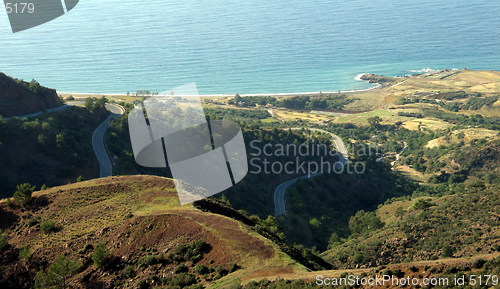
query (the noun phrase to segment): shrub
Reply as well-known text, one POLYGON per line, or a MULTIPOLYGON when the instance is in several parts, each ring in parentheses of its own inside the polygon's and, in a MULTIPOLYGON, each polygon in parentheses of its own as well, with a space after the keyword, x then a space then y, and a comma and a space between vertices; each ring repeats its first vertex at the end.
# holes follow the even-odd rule
POLYGON ((179 264, 176 268, 175 273, 181 273, 188 272, 189 270, 187 266, 183 264, 179 264))
POLYGON ((452 248, 448 245, 447 245, 443 247, 441 252, 441 256, 447 258, 447 257, 451 257, 453 256, 453 252, 452 248))
POLYGON ((34 218, 30 218, 28 221, 28 226, 31 227, 38 225, 40 222, 40 217, 36 217, 34 218))
POLYGON ((363 259, 363 255, 362 254, 358 252, 359 253, 355 253, 352 259, 353 262, 357 264, 362 263, 364 258, 363 259))
POLYGON ((100 267, 102 267, 105 263, 110 254, 109 253, 108 249, 102 244, 98 244, 95 248, 94 252, 92 256, 92 260, 93 260, 95 266, 100 267))
POLYGON ((27 204, 31 201, 33 191, 35 190, 35 187, 28 183, 24 183, 16 186, 16 191, 13 196, 16 203, 23 206, 27 204))
POLYGON ((87 243, 82 249, 78 250, 78 254, 85 254, 89 251, 93 249, 93 246, 91 244, 87 243))
POLYGON ((57 231, 57 228, 55 222, 52 220, 45 220, 41 225, 41 230, 42 232, 48 234, 57 231))
POLYGON ((31 253, 28 246, 24 246, 19 252, 18 259, 25 263, 27 263, 28 262, 31 256, 31 253))
POLYGON ((120 278, 125 279, 127 279, 135 277, 135 273, 132 266, 128 265, 120 272, 120 278))
POLYGON ((147 255, 139 258, 136 265, 137 265, 138 268, 145 267, 163 262, 164 258, 163 254, 158 254, 160 255, 147 255))
POLYGON ((138 282, 137 287, 140 289, 146 289, 150 287, 146 280, 142 280, 138 282))
POLYGON ((188 244, 184 244, 177 247, 169 256, 173 260, 177 262, 188 261, 196 262, 200 260, 206 252, 210 251, 210 245, 203 241, 195 241, 188 244))
POLYGON ((201 275, 204 275, 210 272, 209 268, 207 266, 203 265, 197 265, 193 268, 193 272, 201 275))
POLYGON ((231 263, 229 267, 229 272, 231 273, 236 271, 240 268, 239 265, 238 265, 235 263, 231 263))
POLYGON ((432 206, 434 206, 434 203, 427 199, 419 199, 413 206, 414 209, 417 210, 424 210, 432 206))
POLYGON ((415 266, 412 265, 407 268, 412 272, 417 272, 420 270, 415 266))
POLYGON ((184 288, 194 284, 198 283, 198 281, 194 275, 187 273, 179 273, 181 274, 177 274, 170 277, 164 278, 162 279, 162 283, 168 285, 168 288, 184 288))
POLYGON ((4 249, 9 246, 8 242, 8 239, 5 233, 3 233, 0 229, 0 251, 4 249))
POLYGON ((65 256, 59 256, 49 267, 46 271, 41 270, 36 274, 35 279, 35 283, 34 288, 65 288, 67 280, 76 274, 80 269, 82 265, 80 262, 76 261, 70 259, 65 256))
POLYGON ((220 275, 222 277, 228 274, 229 272, 228 270, 221 266, 217 266, 215 269, 215 271, 216 275, 220 275))
POLYGON ((478 269, 482 268, 487 261, 483 259, 476 259, 473 263, 473 268, 478 269))
POLYGON ((403 278, 405 274, 404 272, 399 269, 395 269, 394 271, 393 269, 393 275, 398 278, 403 278))
POLYGON ((350 231, 354 234, 360 234, 372 231, 383 227, 384 225, 380 220, 377 215, 373 212, 366 212, 363 210, 359 210, 355 215, 350 218, 349 223, 349 227, 350 231))

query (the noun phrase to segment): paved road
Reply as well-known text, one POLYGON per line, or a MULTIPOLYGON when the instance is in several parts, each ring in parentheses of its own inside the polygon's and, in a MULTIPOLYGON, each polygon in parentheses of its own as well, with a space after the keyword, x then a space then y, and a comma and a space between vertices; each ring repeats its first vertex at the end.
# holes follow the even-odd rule
MULTIPOLYGON (((98 159, 100 166, 100 177, 106 177, 112 175, 112 164, 110 159, 107 153, 106 148, 104 142, 104 136, 109 126, 110 121, 114 118, 124 113, 125 112, 124 108, 118 105, 112 104, 106 104, 106 109, 111 112, 110 116, 96 128, 93 134, 92 139, 92 144, 95 154, 98 159)), ((22 119, 27 118, 39 116, 46 113, 58 111, 65 109, 72 106, 78 105, 82 103, 81 101, 72 101, 64 105, 39 112, 29 114, 21 116, 16 116, 16 118, 22 119)), ((10 120, 15 117, 9 117, 4 120, 10 120)))
POLYGON ((42 111, 29 114, 20 116, 12 117, 5 118, 5 120, 10 120, 14 118, 22 119, 39 116, 44 114, 46 113, 58 111, 65 109, 71 106, 66 104, 64 105, 53 108, 47 109, 46 111, 42 111))
POLYGON ((110 121, 114 118, 124 113, 124 109, 120 106, 112 104, 106 104, 106 109, 111 112, 108 118, 99 125, 95 130, 92 137, 92 145, 100 166, 100 177, 105 177, 112 176, 112 163, 107 152, 104 140, 105 133, 109 127, 110 121))
MULTIPOLYGON (((285 194, 287 189, 298 181, 315 177, 321 175, 321 173, 314 174, 303 176, 292 179, 280 184, 275 190, 274 195, 275 212, 275 216, 279 216, 285 214, 286 212, 285 194)), ((344 166, 348 160, 348 152, 346 148, 344 143, 340 137, 330 132, 320 129, 315 128, 311 128, 307 130, 322 132, 331 135, 333 142, 336 146, 336 150, 340 153, 340 163, 344 166)), ((298 130, 302 128, 292 128, 292 130, 298 130)))

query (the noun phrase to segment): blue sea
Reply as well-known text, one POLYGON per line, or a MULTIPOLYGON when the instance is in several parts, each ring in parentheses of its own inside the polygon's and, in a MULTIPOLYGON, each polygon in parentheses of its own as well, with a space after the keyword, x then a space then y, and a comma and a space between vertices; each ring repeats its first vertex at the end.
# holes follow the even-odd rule
POLYGON ((488 70, 500 70, 500 1, 478 0, 410 0, 406 1, 386 0, 371 1, 307 0, 197 1, 149 0, 82 0, 73 10, 53 21, 26 31, 12 34, 5 10, 0 12, 0 71, 12 76, 27 80, 36 79, 44 85, 66 92, 124 93, 139 90, 162 91, 194 81, 202 94, 261 93, 329 91, 368 88, 368 84, 354 79, 357 74, 368 72, 392 76, 409 74, 424 68, 464 68, 488 70))

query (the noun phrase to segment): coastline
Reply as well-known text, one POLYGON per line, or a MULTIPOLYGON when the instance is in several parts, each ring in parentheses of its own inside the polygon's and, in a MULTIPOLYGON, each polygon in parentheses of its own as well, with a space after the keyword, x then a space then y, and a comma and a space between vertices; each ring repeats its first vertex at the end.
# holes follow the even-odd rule
MULTIPOLYGON (((383 85, 377 84, 372 87, 364 89, 341 90, 335 91, 328 91, 306 92, 300 92, 278 93, 262 93, 244 94, 240 94, 241 97, 264 96, 281 97, 304 96, 312 96, 322 94, 345 94, 347 93, 352 94, 370 91, 379 88, 383 85)), ((57 92, 58 95, 63 96, 89 97, 94 96, 127 96, 127 94, 119 93, 93 93, 71 92, 57 92)), ((204 98, 217 97, 232 97, 236 94, 200 94, 198 95, 182 95, 185 96, 192 97, 196 96, 204 98)), ((364 74, 360 74, 356 77, 357 79, 359 75, 363 75, 367 73, 362 73, 364 74)), ((364 80, 358 79, 362 81, 364 80)))

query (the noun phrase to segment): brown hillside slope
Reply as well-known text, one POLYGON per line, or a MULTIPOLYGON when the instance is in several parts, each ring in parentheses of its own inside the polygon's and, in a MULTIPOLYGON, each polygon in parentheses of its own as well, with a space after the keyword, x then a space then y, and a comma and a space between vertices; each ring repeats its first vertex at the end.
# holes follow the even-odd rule
POLYGON ((72 259, 82 261, 83 269, 69 281, 74 288, 137 288, 137 284, 143 279, 152 284, 162 278, 173 278, 181 263, 188 267, 188 273, 197 277, 199 284, 208 284, 207 278, 211 285, 239 280, 264 268, 275 274, 306 272, 305 268, 294 261, 269 240, 259 235, 240 222, 223 216, 197 210, 191 205, 179 206, 174 187, 170 179, 148 176, 129 176, 107 178, 73 184, 35 193, 32 204, 25 209, 7 207, 5 200, 0 205, 0 227, 8 236, 10 246, 0 254, 4 272, 0 279, 0 288, 30 288, 33 284, 33 279, 40 266, 45 267, 61 255, 67 255, 72 259), (197 260, 177 261, 170 255, 181 245, 190 244, 195 241, 202 241, 208 244, 197 260), (105 267, 99 268, 93 265, 91 259, 93 248, 100 243, 105 244, 112 256, 105 267), (235 263, 241 268, 218 280, 215 272, 202 276, 193 271, 194 265, 205 265, 213 271, 218 267, 228 269, 235 263), (52 233, 43 233, 37 222, 43 223, 48 220, 54 220, 58 229, 52 233), (26 264, 17 260, 18 251, 27 245, 32 255, 26 264), (123 269, 129 265, 136 274, 126 278, 120 277, 123 269), (159 259, 151 265, 139 265, 149 255, 159 259))
POLYGON ((25 115, 36 112, 59 106, 63 104, 54 89, 51 89, 41 86, 36 82, 29 83, 17 80, 2 73, 0 73, 0 115, 6 117, 25 115))

